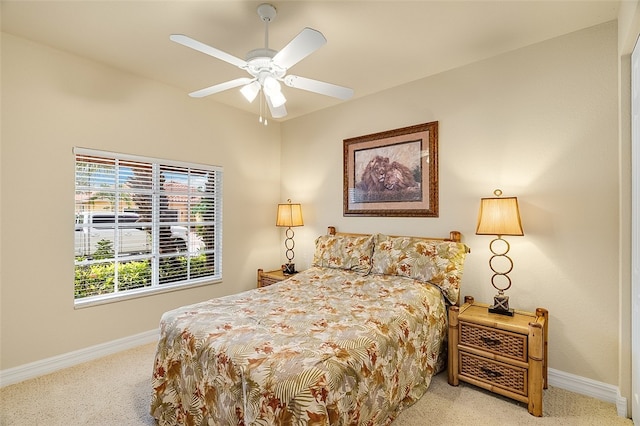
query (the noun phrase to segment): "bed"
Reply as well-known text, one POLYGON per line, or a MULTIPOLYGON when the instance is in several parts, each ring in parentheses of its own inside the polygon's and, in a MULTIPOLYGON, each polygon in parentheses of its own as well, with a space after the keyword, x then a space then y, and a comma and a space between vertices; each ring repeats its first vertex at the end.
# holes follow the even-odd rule
POLYGON ((312 267, 276 284, 183 307, 164 313, 160 322, 160 335, 153 368, 151 414, 159 425, 387 425, 406 407, 418 400, 426 391, 433 375, 444 368, 446 361, 447 305, 458 303, 460 284, 467 247, 459 241, 459 233, 450 233, 456 240, 378 235, 330 233, 317 238, 312 267))

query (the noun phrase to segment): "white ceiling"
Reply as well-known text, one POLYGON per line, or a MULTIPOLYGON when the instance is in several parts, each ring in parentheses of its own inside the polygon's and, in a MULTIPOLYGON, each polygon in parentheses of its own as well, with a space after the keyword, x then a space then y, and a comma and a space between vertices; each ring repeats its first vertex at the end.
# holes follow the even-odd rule
MULTIPOLYGON (((306 26, 321 31, 328 40, 327 44, 294 66, 289 73, 353 88, 355 92, 354 99, 541 41, 618 18, 618 0, 588 1, 577 0, 425 1, 271 1, 279 13, 269 28, 269 47, 279 51, 306 26)), ((174 86, 187 93, 225 81, 249 75, 241 69, 170 41, 169 34, 181 33, 243 59, 248 51, 264 46, 264 26, 255 9, 263 2, 236 0, 219 1, 152 0, 130 1, 9 1, 1 0, 1 31, 42 43, 138 75, 174 86)), ((333 98, 283 86, 289 119, 343 102, 333 98)), ((192 102, 220 102, 258 115, 258 103, 249 104, 236 88, 192 102)))

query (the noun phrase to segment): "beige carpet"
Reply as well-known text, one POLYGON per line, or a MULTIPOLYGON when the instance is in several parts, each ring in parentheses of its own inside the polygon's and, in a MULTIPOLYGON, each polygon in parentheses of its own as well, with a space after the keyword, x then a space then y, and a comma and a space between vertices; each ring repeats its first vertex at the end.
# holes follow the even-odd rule
MULTIPOLYGON (((155 344, 150 344, 51 374, 0 389, 0 425, 40 425, 44 426, 69 425, 131 426, 156 424, 148 413, 150 394, 150 380, 155 344)), ((458 388, 447 385, 446 374, 440 374, 433 379, 430 389, 422 399, 406 410, 393 422, 393 426, 460 425, 633 425, 632 421, 618 417, 614 405, 556 388, 550 388, 544 392, 544 418, 531 417, 523 405, 463 383, 458 388)))

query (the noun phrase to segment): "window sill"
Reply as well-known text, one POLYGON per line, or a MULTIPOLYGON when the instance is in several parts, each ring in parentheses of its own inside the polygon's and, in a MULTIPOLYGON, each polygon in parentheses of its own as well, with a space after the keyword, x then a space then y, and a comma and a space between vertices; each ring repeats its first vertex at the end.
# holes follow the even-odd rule
POLYGON ((159 294, 210 285, 222 282, 221 278, 216 279, 186 284, 167 284, 155 287, 148 287, 136 290, 130 290, 125 293, 119 293, 90 297, 74 300, 74 309, 81 309, 99 305, 109 304, 112 303, 159 294))

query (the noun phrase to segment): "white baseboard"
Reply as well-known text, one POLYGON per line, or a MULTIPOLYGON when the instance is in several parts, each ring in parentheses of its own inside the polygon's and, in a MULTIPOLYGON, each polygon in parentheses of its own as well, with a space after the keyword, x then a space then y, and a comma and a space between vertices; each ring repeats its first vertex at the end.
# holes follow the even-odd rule
POLYGON ((109 355, 149 343, 157 342, 160 330, 156 329, 131 336, 64 354, 52 357, 4 370, 0 370, 0 387, 2 387, 47 374, 66 368, 109 355))
MULTIPOLYGON (((159 334, 159 330, 155 329, 135 335, 90 347, 5 370, 0 370, 0 387, 2 387, 47 374, 85 362, 139 346, 157 341, 159 334)), ((628 417, 627 400, 621 396, 618 387, 561 371, 549 368, 548 373, 549 385, 612 403, 616 405, 618 415, 622 417, 628 417)))
POLYGON ((601 400, 606 402, 615 403, 619 417, 628 417, 627 403, 627 399, 621 396, 618 387, 561 371, 550 368, 548 370, 548 377, 549 385, 601 400))

